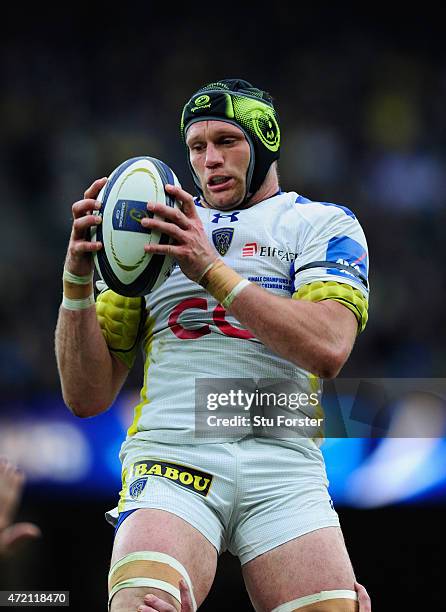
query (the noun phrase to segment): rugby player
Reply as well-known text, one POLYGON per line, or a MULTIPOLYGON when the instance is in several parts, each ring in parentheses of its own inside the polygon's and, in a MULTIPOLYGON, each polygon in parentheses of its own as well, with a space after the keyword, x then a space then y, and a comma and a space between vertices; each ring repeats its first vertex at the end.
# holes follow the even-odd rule
MULTIPOLYGON (((165 220, 149 215, 140 221, 144 227, 163 231, 174 239, 174 245, 146 246, 147 253, 172 253, 179 264, 167 281, 146 298, 124 298, 107 289, 100 293, 93 307, 93 252, 103 245, 88 240, 89 228, 99 221, 91 213, 100 206, 96 198, 107 179, 98 179, 72 207, 74 221, 65 264, 64 295, 56 332, 56 350, 64 399, 74 414, 84 418, 101 413, 111 405, 122 386, 140 345, 145 355, 145 372, 141 398, 120 453, 123 481, 118 505, 106 514, 116 531, 109 578, 109 604, 112 612, 137 610, 149 593, 180 611, 180 580, 188 585, 193 609, 202 604, 213 582, 218 555, 226 549, 240 558, 244 580, 254 608, 259 611, 346 612, 358 609, 355 577, 329 493, 324 463, 316 435, 256 435, 250 431, 218 431, 201 437, 195 429, 195 383, 199 379, 293 380, 307 396, 320 387, 320 379, 335 377, 347 360, 357 336, 366 325, 368 302, 368 258, 365 237, 353 212, 342 206, 311 201, 304 196, 280 190, 277 164, 280 148, 280 127, 271 96, 241 79, 229 79, 207 85, 196 92, 184 106, 180 129, 187 151, 187 159, 199 196, 195 198, 179 187, 167 186, 166 191, 182 203, 181 211, 150 201, 147 209, 165 220)), ((319 405, 304 409, 301 416, 320 416, 319 405)))

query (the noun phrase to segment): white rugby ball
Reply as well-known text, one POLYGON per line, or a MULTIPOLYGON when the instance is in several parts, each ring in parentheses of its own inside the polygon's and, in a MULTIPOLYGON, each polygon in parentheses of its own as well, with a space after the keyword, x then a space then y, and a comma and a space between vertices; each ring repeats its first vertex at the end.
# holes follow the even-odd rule
POLYGON ((173 256, 148 253, 144 251, 144 244, 168 244, 172 242, 168 235, 141 226, 141 218, 154 215, 146 209, 148 201, 165 204, 170 207, 179 207, 179 203, 167 194, 164 188, 167 183, 181 186, 176 176, 169 166, 157 159, 145 156, 128 159, 118 166, 111 174, 97 198, 102 204, 97 213, 102 216, 102 224, 91 228, 91 240, 102 242, 103 248, 94 254, 95 266, 100 276, 107 286, 118 294, 131 297, 146 295, 160 286, 170 275, 175 263, 173 256))

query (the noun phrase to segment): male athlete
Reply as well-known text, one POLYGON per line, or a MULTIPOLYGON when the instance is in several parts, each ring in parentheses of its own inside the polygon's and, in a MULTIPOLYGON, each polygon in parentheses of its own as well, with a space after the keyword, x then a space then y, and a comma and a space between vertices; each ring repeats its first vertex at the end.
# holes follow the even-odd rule
MULTIPOLYGON (((195 429, 195 386, 200 380, 251 379, 261 386, 265 380, 293 381, 305 396, 320 390, 319 378, 336 377, 351 352, 356 336, 367 324, 367 244, 355 215, 344 207, 311 201, 297 193, 280 191, 277 167, 280 147, 280 129, 271 97, 244 80, 214 82, 195 93, 182 110, 181 133, 188 151, 188 162, 200 197, 196 199, 179 187, 166 186, 167 193, 183 203, 180 211, 150 201, 143 228, 163 231, 174 239, 174 245, 147 245, 147 253, 172 253, 179 263, 166 283, 145 298, 125 298, 105 289, 98 297, 94 309, 92 252, 102 249, 102 243, 88 241, 90 227, 101 221, 91 213, 100 206, 95 199, 107 179, 98 179, 72 207, 74 220, 64 271, 64 295, 56 333, 56 351, 65 401, 76 416, 87 417, 101 413, 112 404, 132 366, 139 344, 145 354, 145 373, 141 399, 121 451, 123 482, 119 503, 106 517, 117 527, 109 578, 109 603, 111 611, 179 610, 186 587, 194 610, 202 604, 213 582, 218 554, 227 549, 240 558, 245 584, 256 611, 347 612, 359 609, 354 575, 328 491, 324 463, 315 435, 258 435, 251 428, 235 436, 228 428, 203 437, 195 429), (159 607, 141 607, 150 592, 159 607)), ((311 418, 321 414, 320 404, 299 406, 298 413, 311 418)))

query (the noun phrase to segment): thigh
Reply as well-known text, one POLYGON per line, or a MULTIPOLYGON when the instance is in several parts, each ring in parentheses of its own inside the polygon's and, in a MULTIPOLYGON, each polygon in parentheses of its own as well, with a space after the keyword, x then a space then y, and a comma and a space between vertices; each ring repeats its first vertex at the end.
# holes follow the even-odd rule
POLYGON ((257 557, 243 566, 243 574, 246 586, 256 611, 261 612, 269 612, 281 604, 322 591, 342 589, 354 590, 354 574, 341 531, 339 527, 329 527, 313 531, 279 546, 257 557))
MULTIPOLYGON (((217 561, 217 552, 215 548, 197 529, 181 518, 164 510, 152 509, 139 509, 134 512, 125 520, 117 531, 112 554, 112 565, 128 554, 139 551, 147 551, 164 553, 173 557, 184 566, 192 582, 195 597, 198 607, 207 595, 214 579, 217 561)), ((138 605, 142 603, 143 596, 151 591, 160 596, 161 592, 154 589, 140 587, 118 591, 113 598, 111 610, 114 612, 120 610, 136 610, 138 605)), ((172 603, 170 597, 163 593, 163 598, 172 603)))
POLYGON ((229 550, 238 557, 243 565, 265 553, 306 534, 328 527, 339 527, 339 518, 333 506, 327 487, 327 479, 322 455, 318 449, 287 447, 272 441, 251 440, 244 443, 239 458, 240 471, 238 480, 241 491, 238 497, 237 507, 233 514, 233 528, 230 534, 229 550))

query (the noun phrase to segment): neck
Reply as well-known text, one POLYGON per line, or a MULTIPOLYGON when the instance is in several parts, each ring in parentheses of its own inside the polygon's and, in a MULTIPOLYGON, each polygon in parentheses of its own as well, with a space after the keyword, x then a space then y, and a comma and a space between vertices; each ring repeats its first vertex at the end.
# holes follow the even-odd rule
POLYGON ((246 203, 245 206, 247 208, 259 203, 271 197, 276 194, 279 190, 278 174, 277 173, 276 164, 274 163, 270 168, 261 186, 246 203))

